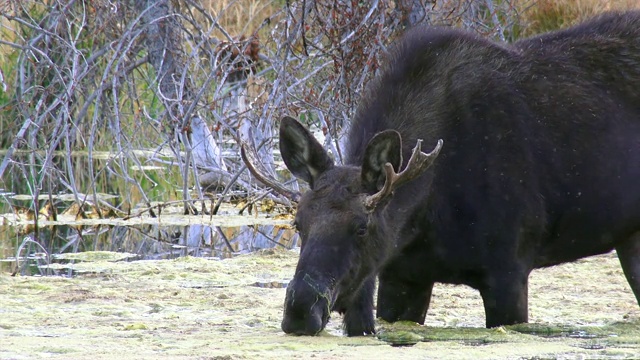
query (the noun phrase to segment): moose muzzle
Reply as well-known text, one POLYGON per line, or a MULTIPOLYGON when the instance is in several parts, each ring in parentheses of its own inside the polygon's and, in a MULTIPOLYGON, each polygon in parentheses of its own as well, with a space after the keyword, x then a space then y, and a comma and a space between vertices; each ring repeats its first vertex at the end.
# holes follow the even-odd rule
POLYGON ((324 329, 328 321, 332 299, 330 288, 310 275, 306 273, 297 275, 289 284, 287 288, 284 310, 284 315, 281 327, 285 333, 299 335, 315 335, 324 329))

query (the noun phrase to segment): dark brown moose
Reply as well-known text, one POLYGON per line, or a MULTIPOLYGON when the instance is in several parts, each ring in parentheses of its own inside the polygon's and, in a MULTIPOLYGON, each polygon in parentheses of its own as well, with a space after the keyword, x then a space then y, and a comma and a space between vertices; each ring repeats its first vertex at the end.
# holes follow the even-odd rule
POLYGON ((634 294, 640 301, 640 12, 608 13, 575 27, 530 38, 508 45, 495 43, 462 31, 444 28, 416 28, 397 41, 390 50, 388 65, 368 88, 352 122, 348 137, 345 166, 337 166, 302 124, 286 116, 280 125, 280 150, 290 172, 311 186, 299 201, 295 223, 303 242, 295 275, 287 288, 282 328, 287 334, 314 335, 324 329, 331 311, 343 312, 345 332, 350 336, 374 333, 374 288, 378 276, 377 316, 389 322, 404 320, 424 323, 434 282, 465 284, 479 290, 484 303, 487 327, 528 322, 528 277, 532 270, 615 250, 634 294), (432 152, 421 153, 420 142, 432 152))

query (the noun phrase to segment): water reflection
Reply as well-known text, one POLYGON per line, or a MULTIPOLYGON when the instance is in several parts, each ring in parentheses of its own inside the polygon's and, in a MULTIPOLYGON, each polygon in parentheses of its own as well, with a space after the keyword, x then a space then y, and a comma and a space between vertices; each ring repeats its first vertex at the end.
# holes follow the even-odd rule
MULTIPOLYGON (((55 256, 61 254, 73 254, 91 251, 106 251, 135 254, 137 256, 120 261, 168 259, 185 256, 225 258, 262 249, 277 247, 289 249, 298 246, 298 238, 294 231, 274 219, 276 212, 237 219, 238 210, 231 204, 224 203, 216 218, 204 216, 190 218, 177 215, 184 212, 180 209, 163 208, 163 217, 145 218, 147 214, 132 217, 135 224, 125 223, 122 214, 135 214, 152 203, 176 203, 177 208, 181 207, 183 180, 179 167, 175 166, 171 155, 159 155, 154 151, 136 154, 137 160, 122 158, 123 154, 93 152, 90 159, 87 153, 74 152, 68 160, 65 153, 57 153, 51 166, 61 171, 42 172, 42 184, 49 184, 35 201, 33 189, 39 187, 30 182, 31 176, 24 164, 32 164, 44 161, 44 153, 16 153, 0 184, 0 271, 32 275, 65 274, 62 270, 45 266, 51 264, 62 264, 78 261, 55 256), (56 209, 58 224, 47 224, 37 215, 40 227, 37 232, 16 222, 30 220, 13 218, 19 207, 36 212, 34 202, 38 200, 41 210, 50 199, 56 209), (108 219, 89 216, 94 203, 102 206, 105 202, 121 212, 118 218, 108 219), (84 205, 63 219, 65 212, 80 202, 84 205), (70 179, 74 180, 78 191, 73 195, 69 193, 69 187, 70 179), (64 174, 74 174, 66 179, 64 174), (92 166, 94 173, 87 172, 92 166), (214 221, 218 226, 209 225, 214 221), (113 162, 117 158, 123 162, 113 162)), ((201 205, 210 208, 215 201, 207 197, 201 205)), ((197 199, 199 195, 195 190, 188 198, 197 199)))
POLYGON ((163 226, 148 224, 132 226, 101 226, 88 229, 79 229, 68 226, 57 226, 50 228, 41 228, 38 234, 17 235, 14 227, 4 226, 0 227, 0 272, 18 272, 24 275, 65 275, 65 271, 43 267, 43 265, 74 262, 54 255, 58 254, 75 253, 89 251, 109 251, 136 254, 137 257, 125 260, 146 260, 169 259, 186 256, 225 258, 258 250, 277 247, 288 249, 298 246, 298 237, 294 230, 282 225, 251 225, 235 227, 225 227, 196 224, 181 226, 163 226))

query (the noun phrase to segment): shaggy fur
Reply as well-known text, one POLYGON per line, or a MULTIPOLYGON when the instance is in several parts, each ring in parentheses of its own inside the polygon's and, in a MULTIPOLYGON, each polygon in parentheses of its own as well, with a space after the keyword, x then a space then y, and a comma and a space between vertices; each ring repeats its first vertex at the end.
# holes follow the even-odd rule
POLYGON ((290 121, 282 121, 281 140, 284 160, 295 175, 312 167, 312 188, 300 201, 297 221, 304 244, 295 278, 288 288, 283 325, 284 331, 310 335, 324 328, 329 309, 344 312, 347 334, 359 335, 373 332, 373 277, 379 276, 377 315, 387 321, 407 320, 424 323, 434 282, 465 284, 481 291, 488 327, 527 321, 527 279, 532 269, 559 264, 616 249, 631 288, 640 302, 640 12, 607 13, 578 26, 520 41, 510 45, 498 44, 456 29, 416 27, 391 47, 387 68, 371 84, 351 125, 347 149, 347 167, 327 165, 327 155, 302 132, 307 131, 290 121), (421 176, 397 190, 388 204, 369 214, 361 205, 361 197, 377 184, 364 184, 376 169, 361 166, 370 162, 381 166, 391 155, 366 151, 378 133, 395 129, 402 139, 402 157, 406 162, 417 139, 424 139, 424 148, 432 148, 440 138, 445 145, 432 167, 421 176), (327 300, 323 315, 310 310, 320 292, 327 300), (309 154, 294 161, 284 155, 288 153, 309 154), (314 278, 313 292, 301 279, 314 278), (309 331, 304 328, 313 316, 318 320, 309 331))

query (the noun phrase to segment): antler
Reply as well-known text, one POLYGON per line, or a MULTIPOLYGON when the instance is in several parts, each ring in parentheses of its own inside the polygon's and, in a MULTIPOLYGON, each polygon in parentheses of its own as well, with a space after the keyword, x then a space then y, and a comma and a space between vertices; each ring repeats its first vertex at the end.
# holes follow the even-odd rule
POLYGON ((419 176, 428 168, 429 168, 441 150, 443 143, 442 139, 438 140, 436 147, 431 152, 427 154, 421 151, 422 139, 418 139, 417 143, 413 150, 412 154, 404 170, 399 173, 395 173, 392 163, 386 163, 384 167, 386 175, 386 179, 382 189, 378 192, 365 198, 364 203, 365 207, 370 211, 374 210, 379 203, 392 194, 395 189, 412 180, 419 176))
POLYGON ((249 146, 242 144, 241 147, 241 156, 249 171, 260 181, 288 199, 295 202, 299 202, 301 195, 300 193, 287 188, 268 174, 266 170, 258 159, 255 151, 251 151, 249 146))
POLYGON ((253 125, 246 119, 241 119, 238 131, 241 148, 241 157, 248 169, 258 180, 289 200, 296 202, 299 202, 301 195, 299 192, 293 191, 287 188, 273 177, 260 160, 256 148, 253 132, 253 125))

